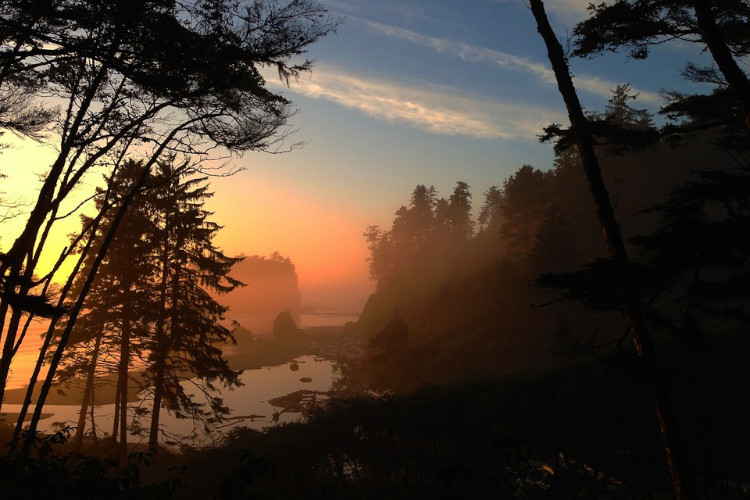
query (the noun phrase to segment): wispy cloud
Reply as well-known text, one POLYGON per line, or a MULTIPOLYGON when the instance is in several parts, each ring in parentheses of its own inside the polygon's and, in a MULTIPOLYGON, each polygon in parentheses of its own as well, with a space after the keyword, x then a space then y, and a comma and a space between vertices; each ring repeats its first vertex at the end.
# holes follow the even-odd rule
MULTIPOLYGON (((447 87, 402 84, 347 74, 332 67, 317 66, 312 76, 302 76, 298 82, 292 82, 290 89, 308 97, 330 101, 351 109, 355 109, 377 119, 406 123, 426 132, 443 135, 458 135, 476 138, 495 139, 534 139, 545 125, 553 121, 563 122, 564 116, 546 109, 523 104, 493 101, 463 96, 460 90, 447 87)), ((278 78, 269 75, 268 80, 270 84, 278 85, 278 78)))
POLYGON ((561 20, 566 22, 573 23, 580 21, 586 16, 587 7, 592 3, 591 0, 556 0, 545 3, 545 8, 556 16, 561 20))
MULTIPOLYGON (((468 44, 425 35, 401 28, 368 21, 360 20, 365 24, 384 35, 407 41, 415 45, 429 48, 467 61, 509 70, 529 73, 541 82, 552 85, 556 85, 555 75, 548 65, 511 54, 468 44)), ((576 75, 575 84, 579 89, 608 98, 612 95, 611 91, 619 84, 599 77, 585 75, 576 75)), ((640 100, 655 104, 661 101, 658 93, 634 89, 639 95, 640 100)))
MULTIPOLYGON (((545 10, 554 15, 556 19, 572 26, 579 21, 583 19, 586 15, 587 7, 593 2, 590 0, 552 0, 545 3, 545 10)), ((525 0, 493 0, 497 3, 507 3, 511 2, 522 3, 527 7, 529 3, 525 0)))

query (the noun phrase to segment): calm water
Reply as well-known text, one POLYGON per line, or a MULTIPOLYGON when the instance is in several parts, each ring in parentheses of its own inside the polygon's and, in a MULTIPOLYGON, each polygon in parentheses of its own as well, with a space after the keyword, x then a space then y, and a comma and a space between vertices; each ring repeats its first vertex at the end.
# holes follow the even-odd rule
MULTIPOLYGON (((47 322, 33 321, 22 345, 12 362, 10 378, 6 387, 10 389, 25 387, 28 383, 38 356, 39 349, 42 344, 41 336, 46 332, 47 322)), ((306 328, 325 326, 340 326, 352 321, 358 320, 360 314, 346 311, 317 311, 313 313, 301 314, 299 327, 306 328)))
MULTIPOLYGON (((333 383, 334 377, 333 362, 309 356, 303 356, 294 361, 298 367, 297 371, 290 369, 291 363, 278 366, 245 371, 240 378, 245 385, 230 391, 224 391, 222 395, 225 403, 232 411, 230 418, 216 432, 226 432, 236 426, 245 426, 258 429, 273 425, 272 417, 274 412, 280 410, 267 403, 270 399, 303 389, 319 391, 328 391, 333 383), (301 382, 301 378, 311 378, 311 382, 301 382), (243 418, 255 415, 253 419, 243 418)), ((47 405, 44 410, 54 414, 40 422, 40 431, 50 431, 65 425, 73 426, 77 423, 79 406, 75 405, 47 405)), ((194 429, 192 422, 175 418, 163 410, 161 421, 168 432, 185 436, 196 432, 202 435, 203 429, 194 429)), ((97 434, 101 437, 103 433, 112 433, 114 405, 101 405, 96 408, 95 417, 97 424, 97 434)), ((280 413, 279 422, 288 422, 300 418, 300 414, 290 413, 280 413)), ((3 405, 3 411, 16 412, 20 410, 20 405, 3 405)), ((195 443, 210 442, 215 436, 200 436, 196 439, 195 443)), ((132 436, 136 442, 147 437, 132 436)), ((148 420, 144 420, 143 425, 148 426, 148 420)), ((135 408, 138 403, 132 403, 131 407, 135 408)))
MULTIPOLYGON (((12 362, 10 375, 6 388, 11 389, 22 387, 27 385, 33 371, 34 366, 37 361, 39 350, 43 342, 41 336, 46 333, 48 323, 44 322, 32 321, 25 338, 12 362)), ((3 343, 5 338, 3 335, 3 343)))
POLYGON ((359 313, 356 313, 344 311, 318 311, 314 313, 300 314, 300 328, 307 328, 325 326, 339 326, 344 325, 349 322, 356 322, 359 318, 359 313))
MULTIPOLYGON (((309 356, 304 356, 295 360, 298 370, 290 369, 291 363, 277 366, 245 371, 240 378, 244 385, 236 389, 223 391, 221 395, 232 412, 227 422, 221 425, 217 432, 228 432, 232 427, 245 426, 260 429, 274 424, 273 414, 280 409, 272 406, 268 400, 303 389, 318 391, 329 391, 334 379, 334 369, 331 361, 309 356), (303 378, 313 380, 302 383, 303 378)), ((46 324, 36 322, 30 327, 26 338, 13 362, 8 388, 22 387, 27 384, 42 343, 39 336, 46 331, 46 324)), ((300 328, 309 328, 321 326, 339 326, 358 319, 358 314, 345 311, 318 311, 314 313, 300 315, 300 328)), ((53 415, 40 422, 40 431, 51 431, 66 425, 75 425, 78 420, 78 405, 46 405, 44 411, 53 415)), ((170 433, 186 436, 196 433, 201 436, 194 442, 210 441, 214 437, 203 435, 202 428, 194 429, 192 422, 175 418, 165 410, 161 419, 163 427, 170 433)), ((114 405, 100 405, 95 410, 98 436, 112 432, 114 405)), ((279 415, 278 422, 288 422, 300 418, 300 414, 284 412, 279 415)), ((20 410, 20 405, 3 405, 4 412, 16 412, 20 410)), ((133 436, 134 441, 148 438, 133 436)), ((147 420, 142 424, 148 426, 147 420)))
MULTIPOLYGON (((271 399, 303 389, 318 391, 329 391, 335 377, 333 363, 327 360, 306 356, 295 360, 299 370, 290 370, 291 363, 278 366, 245 371, 240 378, 244 385, 236 389, 223 391, 221 395, 232 412, 227 422, 221 425, 217 432, 226 432, 236 426, 246 426, 258 429, 274 424, 273 415, 278 409, 267 403, 271 399), (308 382, 301 382, 303 378, 313 379, 308 382)), ((29 379, 41 345, 40 335, 47 329, 44 323, 33 323, 22 346, 14 359, 8 388, 24 387, 29 379)), ((320 311, 313 313, 301 314, 300 327, 307 328, 322 326, 339 326, 358 319, 358 314, 344 311, 320 311)), ((45 412, 54 414, 40 422, 40 431, 50 431, 65 425, 76 425, 79 406, 70 405, 46 405, 45 412)), ((194 429, 191 421, 178 419, 164 411, 161 420, 168 432, 181 435, 190 435, 195 431, 201 435, 197 442, 214 439, 202 435, 202 429, 194 429)), ((102 405, 95 409, 98 436, 112 431, 114 405, 102 405)), ((278 422, 287 422, 300 418, 298 413, 281 413, 278 422)), ((20 410, 20 405, 3 405, 4 412, 16 412, 20 410)), ((135 440, 146 439, 133 436, 135 440)), ((149 421, 144 421, 143 425, 147 426, 149 421)))

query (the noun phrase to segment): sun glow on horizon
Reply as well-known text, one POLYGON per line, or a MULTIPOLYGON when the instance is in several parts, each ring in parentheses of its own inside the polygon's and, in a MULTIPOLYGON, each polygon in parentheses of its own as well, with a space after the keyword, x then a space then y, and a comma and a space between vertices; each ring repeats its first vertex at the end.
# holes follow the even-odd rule
MULTIPOLYGON (((367 250, 361 235, 368 222, 365 217, 300 193, 266 175, 256 175, 252 172, 241 172, 231 176, 210 178, 210 190, 215 195, 207 201, 206 208, 214 213, 209 219, 223 226, 213 241, 228 255, 257 255, 268 256, 277 251, 292 260, 296 267, 304 302, 351 302, 352 289, 359 297, 355 302, 362 303, 371 290, 365 263, 367 250), (341 298, 335 291, 337 284, 342 286, 341 298), (305 296, 307 291, 317 296, 305 296)), ((3 167, 2 199, 8 202, 14 201, 19 204, 20 214, 0 224, 0 248, 7 250, 21 231, 41 185, 40 179, 44 170, 54 159, 55 149, 48 145, 3 137, 4 142, 10 145, 0 153, 3 167)), ((41 258, 37 275, 50 271, 63 249, 69 245, 70 235, 81 230, 77 212, 56 223, 41 258)), ((93 181, 101 179, 100 173, 92 173, 78 190, 79 195, 67 205, 74 207, 95 189, 93 181)), ((69 257, 54 281, 63 282, 73 267, 75 259, 69 257)))
MULTIPOLYGON (((362 235, 365 222, 354 214, 344 213, 332 205, 326 206, 273 181, 262 180, 246 172, 237 174, 238 178, 217 179, 212 187, 218 195, 210 201, 210 209, 215 211, 214 220, 225 227, 217 235, 216 241, 225 253, 232 255, 242 254, 267 256, 277 251, 294 263, 298 275, 304 302, 318 302, 319 297, 305 297, 305 291, 338 284, 344 285, 344 290, 351 290, 353 282, 359 284, 358 288, 364 296, 371 291, 372 285, 368 280, 365 262, 367 251, 362 235)), ((337 298, 332 291, 329 298, 334 301, 345 300, 350 292, 341 290, 344 296, 337 298)))

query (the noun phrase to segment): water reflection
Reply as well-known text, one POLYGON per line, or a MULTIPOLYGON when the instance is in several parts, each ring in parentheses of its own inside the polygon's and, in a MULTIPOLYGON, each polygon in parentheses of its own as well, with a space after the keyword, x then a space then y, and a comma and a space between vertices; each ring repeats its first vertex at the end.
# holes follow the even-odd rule
MULTIPOLYGON (((260 429, 274 424, 274 412, 278 413, 278 423, 290 422, 302 417, 299 413, 283 412, 270 404, 269 400, 300 390, 305 390, 326 392, 330 389, 334 380, 334 363, 330 360, 309 356, 302 356, 289 363, 277 366, 243 371, 241 378, 244 385, 233 390, 226 391, 221 394, 225 403, 232 411, 227 421, 220 425, 216 432, 226 432, 237 426, 243 426, 260 429)), ((53 414, 40 422, 39 430, 43 432, 55 431, 66 425, 73 426, 77 424, 79 405, 45 405, 45 411, 53 414)), ((178 419, 164 411, 162 425, 169 436, 196 436, 189 444, 199 444, 212 441, 217 436, 206 436, 202 427, 196 428, 190 420, 178 419)), ((96 406, 95 417, 97 428, 97 436, 112 433, 114 404, 96 406)), ((4 405, 3 412, 12 413, 20 411, 21 405, 4 405)), ((131 441, 147 440, 146 436, 131 435, 131 441)), ((167 442, 176 442, 176 438, 166 438, 167 442)), ((133 403, 130 406, 133 411, 138 403, 133 403)), ((150 407, 144 404, 140 407, 150 407)))

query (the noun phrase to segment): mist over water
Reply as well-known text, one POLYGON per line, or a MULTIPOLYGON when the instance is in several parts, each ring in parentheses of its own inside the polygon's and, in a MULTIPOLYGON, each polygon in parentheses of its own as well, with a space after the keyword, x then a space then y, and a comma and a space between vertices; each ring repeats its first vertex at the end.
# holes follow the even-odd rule
MULTIPOLYGON (((276 366, 244 371, 240 378, 244 385, 233 390, 222 391, 221 395, 232 412, 224 423, 217 426, 216 432, 225 433, 237 426, 243 426, 259 429, 278 423, 290 422, 301 418, 300 413, 282 412, 283 408, 275 407, 268 402, 272 399, 299 390, 305 390, 325 392, 330 389, 335 377, 334 365, 332 361, 310 356, 303 356, 291 362, 276 366), (278 420, 274 422, 273 415, 279 411, 278 420), (301 378, 312 379, 308 382, 301 382, 301 378), (290 369, 293 363, 296 369, 290 369)), ((211 436, 205 435, 201 427, 194 427, 190 419, 177 419, 172 413, 164 415, 162 423, 168 434, 175 435, 172 439, 187 439, 186 443, 197 444, 210 441, 211 436), (185 437, 197 432, 195 439, 191 440, 185 437)), ((80 405, 45 405, 45 412, 52 415, 40 421, 40 430, 44 432, 55 431, 64 426, 76 426, 80 405)), ((114 404, 98 405, 95 411, 98 435, 109 433, 112 427, 114 404)), ((9 413, 18 412, 22 405, 4 405, 4 411, 9 413)), ((136 441, 143 436, 131 434, 136 441)), ((194 394, 196 400, 200 402, 200 396, 194 394)), ((138 403, 132 403, 132 408, 137 407, 138 403)), ((141 407, 149 408, 148 404, 141 407)))
MULTIPOLYGON (((10 375, 7 386, 8 389, 14 389, 27 386, 29 380, 33 372, 34 367, 37 362, 39 354, 39 350, 43 343, 42 335, 46 334, 47 328, 47 322, 33 321, 30 325, 25 338, 12 362, 10 375)), ((40 378, 46 374, 46 367, 43 365, 40 378)))
POLYGON ((319 311, 307 313, 302 313, 300 316, 300 322, 298 326, 301 328, 308 328, 326 326, 343 326, 351 322, 356 322, 359 318, 359 312, 337 311, 333 311, 319 311))
MULTIPOLYGON (((331 387, 336 375, 333 361, 312 356, 304 356, 280 365, 247 370, 239 377, 244 385, 232 390, 221 390, 221 396, 232 412, 227 421, 217 427, 218 432, 225 433, 238 425, 258 429, 279 423, 290 422, 301 418, 300 413, 284 412, 282 408, 271 405, 269 400, 300 390, 327 392, 331 387), (272 418, 275 412, 280 412, 276 421, 272 418)), ((14 360, 12 373, 7 389, 26 388, 39 352, 47 326, 44 322, 34 321, 30 326, 26 337, 14 360)), ((355 312, 332 310, 319 310, 300 314, 300 328, 338 327, 357 320, 360 315, 355 312)), ((56 431, 65 426, 76 426, 80 405, 54 404, 47 403, 45 410, 50 416, 40 421, 40 432, 56 431)), ((201 428, 196 428, 190 420, 176 418, 170 412, 162 421, 167 433, 176 435, 173 440, 184 439, 193 434, 198 433, 190 442, 197 444, 211 438, 205 435, 201 428)), ((95 412, 98 434, 111 432, 114 404, 97 405, 95 412)), ((3 408, 4 413, 12 413, 20 411, 22 405, 6 404, 3 408)), ((226 346, 225 353, 235 352, 235 346, 226 346)), ((136 443, 142 436, 132 434, 136 443)), ((42 376, 47 372, 44 368, 42 376)), ((199 402, 200 397, 194 395, 199 402)), ((142 407, 149 407, 148 403, 142 407)))

